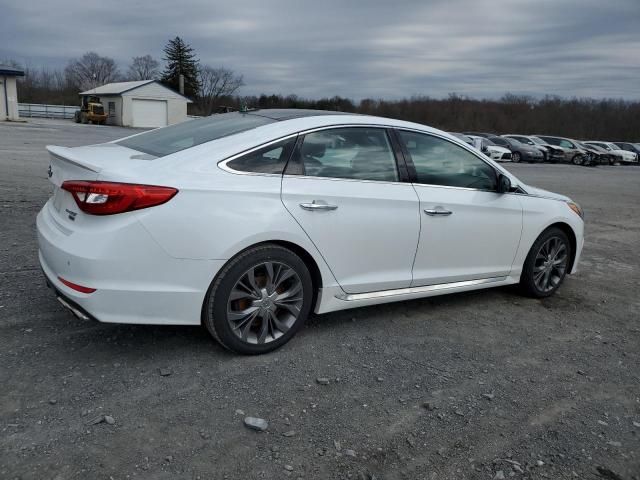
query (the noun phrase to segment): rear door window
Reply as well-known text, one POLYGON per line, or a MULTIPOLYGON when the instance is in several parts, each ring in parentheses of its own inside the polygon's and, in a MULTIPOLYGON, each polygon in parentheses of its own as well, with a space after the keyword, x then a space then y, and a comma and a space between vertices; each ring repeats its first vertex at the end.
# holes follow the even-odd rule
POLYGON ((379 128, 352 127, 323 130, 306 134, 300 148, 300 155, 305 175, 309 176, 394 182, 399 180, 396 164, 395 156, 385 129, 379 128))

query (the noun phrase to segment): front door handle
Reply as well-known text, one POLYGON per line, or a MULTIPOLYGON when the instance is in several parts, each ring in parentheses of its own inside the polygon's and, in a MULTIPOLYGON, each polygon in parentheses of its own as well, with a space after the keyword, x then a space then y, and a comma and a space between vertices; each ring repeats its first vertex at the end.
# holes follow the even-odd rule
POLYGON ((452 214, 454 212, 447 210, 446 210, 441 207, 435 207, 437 208, 429 209, 425 209, 424 211, 427 215, 432 216, 448 216, 452 214))
POLYGON ((314 200, 310 203, 301 203, 299 204, 302 209, 310 211, 318 211, 320 210, 327 211, 335 210, 339 207, 336 205, 331 205, 324 202, 314 200))

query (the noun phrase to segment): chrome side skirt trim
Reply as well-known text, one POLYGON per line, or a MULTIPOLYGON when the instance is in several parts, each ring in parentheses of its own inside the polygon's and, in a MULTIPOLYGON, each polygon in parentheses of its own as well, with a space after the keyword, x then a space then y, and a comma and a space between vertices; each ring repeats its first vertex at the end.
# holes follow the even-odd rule
POLYGON ((481 285, 505 281, 508 276, 494 277, 482 279, 430 285, 426 286, 402 288, 403 289, 388 290, 355 294, 339 294, 334 297, 344 301, 352 301, 367 300, 404 295, 411 295, 464 287, 481 285))

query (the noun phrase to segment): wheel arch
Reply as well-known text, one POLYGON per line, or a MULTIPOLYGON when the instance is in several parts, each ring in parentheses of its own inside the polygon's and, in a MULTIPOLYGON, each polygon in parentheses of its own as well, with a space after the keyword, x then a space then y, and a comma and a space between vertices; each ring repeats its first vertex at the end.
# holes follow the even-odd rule
POLYGON ((311 276, 313 288, 313 294, 311 308, 311 312, 315 311, 316 304, 319 292, 323 285, 323 280, 320 268, 314 258, 304 247, 292 242, 284 240, 264 240, 247 246, 242 249, 229 258, 216 274, 213 278, 208 289, 203 301, 201 312, 201 324, 204 320, 205 310, 209 292, 221 273, 229 262, 246 251, 253 248, 266 245, 276 245, 290 250, 301 258, 309 270, 311 276))
POLYGON ((571 258, 570 256, 567 272, 570 273, 573 269, 574 264, 577 252, 577 238, 575 233, 572 227, 568 223, 562 222, 555 222, 546 227, 540 234, 537 238, 541 235, 546 231, 552 228, 558 228, 566 234, 569 239, 571 246, 571 258))

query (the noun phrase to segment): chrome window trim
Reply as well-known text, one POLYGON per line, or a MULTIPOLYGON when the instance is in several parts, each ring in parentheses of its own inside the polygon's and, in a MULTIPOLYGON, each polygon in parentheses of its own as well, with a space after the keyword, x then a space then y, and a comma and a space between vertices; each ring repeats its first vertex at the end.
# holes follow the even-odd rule
POLYGON ((390 297, 401 295, 412 295, 450 289, 494 283, 506 280, 508 276, 500 276, 481 279, 429 285, 425 286, 411 287, 396 289, 353 294, 341 294, 335 295, 335 298, 345 301, 359 301, 390 297))
MULTIPOLYGON (((334 124, 311 128, 304 130, 278 138, 251 148, 221 160, 217 164, 219 168, 229 173, 240 175, 265 176, 269 177, 298 178, 368 183, 385 184, 405 184, 409 185, 451 189, 492 193, 498 194, 498 192, 488 190, 466 187, 459 187, 400 181, 394 182, 376 180, 356 179, 351 179, 335 177, 327 177, 300 175, 264 173, 256 172, 247 172, 236 170, 226 165, 235 159, 275 143, 306 134, 324 130, 340 128, 368 128, 393 129, 397 131, 403 130, 432 136, 462 147, 477 158, 495 170, 496 166, 486 161, 470 146, 461 141, 460 143, 454 142, 450 139, 436 133, 409 127, 401 127, 388 124, 374 124, 362 123, 352 124, 334 124)), ((516 194, 521 195, 519 192, 506 192, 501 195, 507 194, 512 195, 516 194)), ((523 190, 521 186, 517 186, 523 190)))

